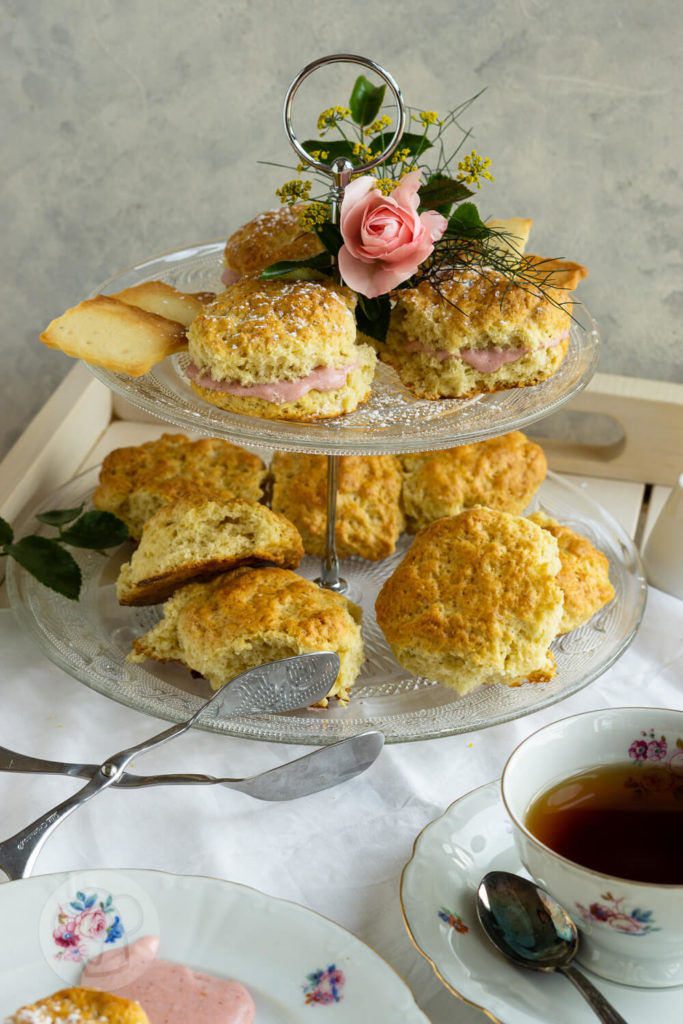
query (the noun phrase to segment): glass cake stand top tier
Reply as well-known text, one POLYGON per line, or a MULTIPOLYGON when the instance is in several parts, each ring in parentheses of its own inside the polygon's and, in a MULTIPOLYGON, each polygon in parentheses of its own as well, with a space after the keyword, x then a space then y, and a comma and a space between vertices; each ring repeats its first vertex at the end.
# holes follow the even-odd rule
MULTIPOLYGON (((136 406, 188 431, 226 438, 236 443, 251 444, 285 450, 329 454, 385 454, 439 449, 482 440, 525 427, 558 409, 589 382, 597 367, 599 340, 597 325, 584 306, 574 305, 568 352, 557 373, 537 386, 512 389, 470 399, 421 400, 414 397, 401 383, 394 370, 379 362, 370 399, 353 412, 333 419, 307 423, 259 418, 232 413, 208 404, 195 395, 183 371, 189 360, 186 353, 167 358, 143 377, 133 378, 96 367, 88 368, 102 382, 136 406)), ((222 254, 225 244, 223 240, 201 244, 158 256, 114 276, 98 289, 106 295, 149 280, 161 280, 187 293, 206 290, 221 291, 222 254)))

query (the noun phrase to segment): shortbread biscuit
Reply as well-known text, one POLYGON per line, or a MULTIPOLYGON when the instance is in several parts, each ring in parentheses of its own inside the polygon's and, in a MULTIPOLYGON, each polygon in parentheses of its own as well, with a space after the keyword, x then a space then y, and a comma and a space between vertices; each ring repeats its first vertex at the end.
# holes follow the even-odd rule
POLYGON ((263 486, 267 471, 261 457, 221 439, 211 438, 192 440, 181 434, 164 434, 160 439, 135 446, 115 449, 104 458, 99 477, 99 484, 93 495, 93 503, 97 509, 112 512, 126 523, 133 539, 139 539, 145 521, 166 503, 183 498, 192 497, 222 500, 239 497, 258 502, 263 496, 263 486))
MULTIPOLYGON (((362 665, 361 609, 340 594, 320 587, 289 570, 276 568, 240 568, 206 583, 192 583, 177 592, 164 604, 164 618, 146 634, 135 641, 129 660, 140 663, 149 658, 164 662, 179 661, 192 671, 201 673, 215 690, 247 669, 276 660, 314 651, 334 651, 340 656, 340 672, 328 695, 345 702, 362 665)), ((326 707, 327 697, 320 705, 326 707)))
POLYGON ((547 464, 543 450, 518 430, 486 441, 434 452, 399 455, 403 473, 402 501, 408 533, 415 533, 429 523, 444 516, 456 515, 466 508, 479 505, 517 514, 524 510, 546 476, 547 464))
POLYGON ((561 282, 574 279, 579 274, 558 261, 543 261, 538 257, 525 257, 528 276, 536 277, 540 286, 512 284, 502 273, 491 270, 467 270, 433 284, 425 280, 415 288, 396 290, 385 344, 376 346, 380 359, 394 367, 404 385, 417 397, 429 399, 464 397, 516 387, 534 385, 550 377, 560 366, 568 348, 571 309, 570 288, 561 282))
MULTIPOLYGON (((393 455, 380 456, 340 456, 338 463, 336 519, 335 537, 337 555, 342 558, 355 555, 374 561, 386 558, 394 552, 397 540, 404 524, 400 508, 401 474, 399 462, 393 455)), ((307 553, 322 558, 326 553, 327 521, 327 477, 328 461, 326 456, 276 452, 269 467, 272 477, 272 507, 287 516, 299 530, 307 553)))
POLYGON ((161 281, 153 280, 136 285, 115 293, 111 296, 125 303, 180 323, 188 327, 194 318, 202 311, 204 306, 215 299, 215 292, 184 293, 161 281))
POLYGON ((116 585, 118 602, 123 605, 146 605, 160 603, 189 581, 204 581, 239 565, 265 563, 288 568, 297 568, 305 553, 297 528, 284 516, 260 504, 238 498, 228 501, 201 501, 187 498, 161 507, 145 524, 139 546, 121 567, 116 585))
POLYGON ((416 675, 435 680, 464 694, 482 684, 548 681, 555 674, 554 659, 549 649, 562 617, 563 595, 556 578, 560 565, 557 543, 550 533, 521 517, 477 506, 453 517, 441 518, 420 531, 404 559, 381 589, 376 602, 377 621, 399 663, 416 675))
POLYGON ((224 253, 225 271, 223 280, 226 285, 233 283, 242 276, 257 274, 266 267, 277 262, 306 259, 322 252, 324 247, 314 232, 306 231, 299 226, 298 217, 303 208, 302 204, 282 206, 278 209, 263 212, 233 233, 227 241, 224 253))
POLYGON ((316 420, 351 411, 369 395, 377 358, 370 344, 356 344, 355 295, 345 287, 308 281, 264 280, 248 277, 229 287, 193 321, 188 333, 191 362, 185 370, 194 392, 206 401, 232 412, 277 419, 316 420))
POLYGON ((150 1024, 148 1016, 137 1002, 98 990, 81 987, 72 987, 60 991, 21 1008, 5 1019, 4 1024, 150 1024))
POLYGON ((557 539, 561 566, 557 579, 564 595, 563 615, 558 628, 558 634, 564 634, 584 624, 601 608, 614 598, 615 590, 609 579, 609 559, 586 538, 539 511, 530 515, 529 519, 551 533, 557 539))
POLYGON ((519 255, 523 254, 528 240, 533 221, 530 219, 516 218, 494 219, 486 221, 486 226, 495 231, 495 236, 490 240, 490 244, 499 249, 519 255))
POLYGON ((142 376, 167 356, 185 349, 187 341, 184 325, 109 296, 99 295, 94 298, 82 302, 52 321, 40 336, 40 340, 49 347, 60 350, 71 357, 83 359, 86 363, 134 377, 142 376))

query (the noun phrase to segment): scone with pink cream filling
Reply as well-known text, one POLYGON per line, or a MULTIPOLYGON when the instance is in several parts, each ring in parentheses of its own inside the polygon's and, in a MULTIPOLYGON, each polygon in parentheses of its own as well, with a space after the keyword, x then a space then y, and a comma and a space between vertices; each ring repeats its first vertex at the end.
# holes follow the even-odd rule
POLYGON ((324 251, 324 247, 314 232, 305 230, 300 226, 298 218, 305 204, 284 205, 277 209, 264 211, 234 232, 227 241, 224 253, 224 268, 221 281, 228 287, 245 275, 256 275, 270 264, 287 260, 302 260, 316 255, 324 251))
POLYGON ((345 287, 308 281, 266 280, 247 276, 224 291, 195 320, 188 331, 190 363, 185 371, 196 394, 211 404, 233 412, 274 419, 315 420, 351 412, 369 396, 377 358, 371 346, 356 343, 355 296, 345 287))
POLYGON ((528 257, 531 269, 538 264, 539 287, 513 285, 501 274, 490 269, 465 271, 439 283, 438 290, 426 281, 414 288, 397 291, 385 345, 377 347, 380 358, 395 368, 404 385, 419 398, 433 399, 461 397, 535 384, 548 378, 558 369, 568 349, 572 305, 570 291, 587 272, 579 265, 528 257))

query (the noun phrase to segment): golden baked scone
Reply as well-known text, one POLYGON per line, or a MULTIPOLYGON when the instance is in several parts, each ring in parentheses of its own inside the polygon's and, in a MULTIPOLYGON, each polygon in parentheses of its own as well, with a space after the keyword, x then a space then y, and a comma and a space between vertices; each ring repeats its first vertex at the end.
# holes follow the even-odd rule
POLYGON ((297 222, 302 205, 286 206, 263 212, 233 233, 227 241, 224 253, 225 266, 224 283, 231 284, 243 275, 257 274, 270 264, 286 260, 301 260, 321 253, 324 247, 314 232, 304 231, 297 222))
POLYGON ((563 615, 558 628, 558 634, 564 634, 584 624, 602 607, 614 598, 615 590, 609 579, 609 559, 586 538, 539 511, 530 515, 529 519, 552 534, 558 542, 561 567, 557 580, 564 594, 564 604, 563 615))
POLYGON ((397 290, 385 344, 376 346, 379 357, 395 369, 404 385, 417 397, 429 399, 464 397, 516 387, 533 385, 550 377, 560 366, 568 348, 571 306, 570 290, 562 283, 568 276, 566 265, 553 267, 536 257, 526 257, 530 273, 536 273, 545 295, 531 285, 519 286, 512 284, 499 272, 469 270, 440 282, 438 291, 426 280, 414 288, 397 290), (552 270, 552 282, 546 277, 552 270))
POLYGON ((517 514, 524 510, 546 476, 547 464, 543 450, 518 430, 486 441, 433 452, 399 455, 403 473, 402 504, 406 519, 407 532, 412 534, 436 519, 457 514, 465 508, 481 505, 517 514))
POLYGON ((145 521, 166 503, 186 497, 226 500, 237 496, 256 502, 262 499, 266 468, 260 457, 238 446, 217 438, 190 439, 183 434, 164 434, 160 439, 133 446, 115 449, 104 458, 99 477, 99 484, 93 495, 93 503, 97 509, 112 512, 127 524, 132 538, 139 539, 145 521))
POLYGON ((81 987, 72 987, 55 993, 50 996, 24 1006, 5 1019, 4 1024, 150 1024, 148 1016, 137 1002, 98 990, 81 987))
POLYGON ((185 349, 187 341, 184 325, 109 296, 99 295, 94 298, 82 302, 52 321, 40 336, 40 340, 49 347, 60 350, 71 357, 80 358, 89 364, 135 377, 142 376, 167 356, 185 349))
POLYGON ((309 281, 263 280, 247 276, 227 289, 194 320, 188 333, 191 362, 185 370, 194 392, 206 401, 230 411, 276 419, 315 420, 351 411, 368 397, 377 359, 371 346, 356 343, 355 296, 348 288, 309 281))
MULTIPOLYGON (((335 531, 337 555, 342 558, 355 555, 374 561, 386 558, 394 552, 397 540, 404 524, 400 508, 401 474, 399 462, 393 455, 380 456, 341 456, 338 461, 336 526, 335 531)), ((272 488, 272 507, 286 516, 295 524, 301 535, 306 553, 323 558, 326 550, 327 508, 327 456, 276 452, 271 462, 272 488)))
POLYGON ((125 303, 159 315, 188 327, 192 321, 202 310, 204 306, 215 298, 215 292, 184 293, 161 281, 153 280, 136 285, 115 293, 111 296, 125 303))
POLYGON ((263 505, 238 498, 227 501, 210 501, 187 498, 162 506, 144 525, 139 546, 121 567, 116 585, 118 602, 123 605, 149 605, 164 601, 180 587, 191 581, 203 581, 240 565, 266 563, 287 568, 297 568, 304 554, 302 540, 295 526, 285 517, 263 505))
POLYGON ((206 678, 214 690, 249 668, 272 661, 314 651, 334 651, 340 656, 340 672, 328 695, 345 702, 363 663, 363 647, 360 622, 362 610, 340 594, 323 588, 287 569, 246 567, 224 574, 209 582, 189 584, 164 603, 164 618, 146 634, 134 641, 134 651, 128 656, 130 661, 141 662, 150 657, 161 662, 178 661, 206 678))
POLYGON ((557 543, 549 532, 519 516, 478 506, 453 517, 440 518, 420 531, 404 559, 381 589, 375 605, 378 623, 397 660, 409 671, 453 688, 463 695, 482 684, 499 683, 514 685, 522 681, 543 682, 555 675, 554 659, 548 647, 558 631, 564 597, 556 578, 560 565, 557 543))

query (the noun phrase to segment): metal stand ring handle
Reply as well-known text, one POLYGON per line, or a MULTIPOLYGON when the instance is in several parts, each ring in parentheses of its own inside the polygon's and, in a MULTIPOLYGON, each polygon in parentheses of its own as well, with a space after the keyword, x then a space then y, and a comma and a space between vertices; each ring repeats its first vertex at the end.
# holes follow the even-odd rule
POLYGON ((335 174, 336 168, 316 160, 301 146, 292 128, 291 113, 293 98, 299 87, 308 76, 323 66, 334 63, 351 63, 358 64, 375 72, 389 87, 393 94, 397 109, 397 125, 390 143, 382 153, 369 162, 353 167, 353 174, 360 174, 373 168, 387 160, 397 148, 404 130, 406 117, 404 104, 401 92, 394 78, 377 63, 367 58, 352 54, 334 54, 318 59, 305 67, 292 82, 286 94, 283 109, 283 119, 285 131, 292 146, 299 157, 307 164, 324 173, 335 174))

